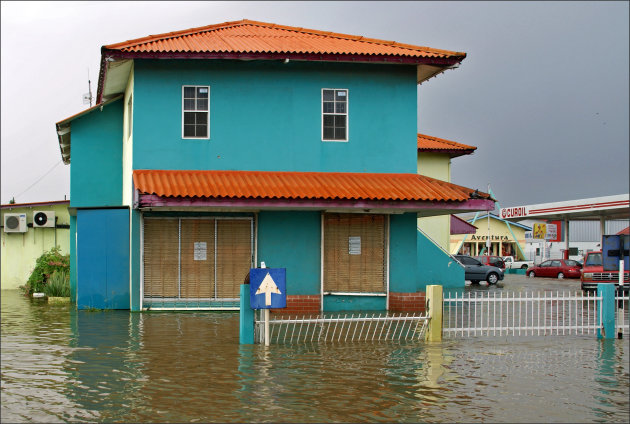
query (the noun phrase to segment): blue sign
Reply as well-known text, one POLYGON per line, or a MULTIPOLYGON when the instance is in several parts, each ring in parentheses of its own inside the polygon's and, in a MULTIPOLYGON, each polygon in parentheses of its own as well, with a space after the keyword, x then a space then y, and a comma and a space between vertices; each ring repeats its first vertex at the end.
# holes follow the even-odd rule
POLYGON ((267 309, 286 308, 286 268, 252 268, 250 271, 250 305, 252 309, 267 309))
POLYGON ((630 244, 630 236, 626 235, 602 235, 603 270, 608 271, 619 271, 619 262, 622 258, 624 261, 624 270, 629 270, 630 264, 629 256, 630 244))

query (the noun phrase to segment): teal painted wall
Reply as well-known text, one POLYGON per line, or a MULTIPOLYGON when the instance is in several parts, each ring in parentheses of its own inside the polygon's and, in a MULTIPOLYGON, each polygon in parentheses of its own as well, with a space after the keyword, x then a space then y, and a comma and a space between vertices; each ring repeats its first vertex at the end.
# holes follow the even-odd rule
POLYGON ((266 266, 270 268, 286 268, 287 295, 307 295, 320 294, 321 290, 320 276, 321 250, 321 223, 320 212, 293 212, 263 211, 258 214, 258 267, 261 261, 265 261, 266 266))
POLYGON ((415 67, 390 65, 292 62, 285 64, 279 61, 256 62, 196 60, 192 61, 150 60, 136 60, 134 67, 134 100, 133 169, 199 169, 363 172, 416 172, 416 156, 417 88, 415 67), (182 109, 182 85, 210 85, 210 140, 182 139, 181 131, 182 109), (321 142, 321 88, 343 88, 349 90, 349 142, 321 142))
POLYGON ((77 247, 81 250, 77 257, 77 279, 78 283, 77 298, 77 309, 130 309, 129 274, 130 253, 129 248, 129 209, 89 209, 77 211, 77 247))
POLYGON ((433 284, 441 285, 445 288, 463 288, 465 284, 464 268, 427 238, 420 231, 416 231, 417 239, 417 286, 420 291, 426 291, 426 286, 433 284))
POLYGON ((122 101, 118 100, 103 107, 102 111, 98 109, 72 121, 71 147, 72 151, 71 164, 70 207, 89 207, 118 206, 122 204, 122 143, 123 109, 122 101))
POLYGON ((69 242, 70 246, 70 283, 71 297, 70 295, 71 302, 76 303, 77 297, 77 260, 76 237, 76 230, 77 226, 76 224, 77 220, 76 216, 70 216, 70 238, 69 242))
POLYGON ((386 309, 386 297, 384 296, 377 297, 373 296, 354 296, 332 295, 326 295, 324 298, 324 311, 336 312, 343 311, 382 311, 386 309))
POLYGON ((415 274, 416 275, 417 258, 416 249, 416 238, 415 236, 417 219, 415 214, 404 214, 400 215, 391 215, 390 220, 390 281, 389 286, 391 292, 416 292, 417 290, 415 274))

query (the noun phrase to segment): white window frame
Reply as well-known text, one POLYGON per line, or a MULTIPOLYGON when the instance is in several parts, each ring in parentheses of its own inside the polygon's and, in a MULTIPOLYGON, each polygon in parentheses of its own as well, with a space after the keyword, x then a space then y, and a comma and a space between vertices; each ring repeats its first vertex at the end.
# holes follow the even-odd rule
POLYGON ((181 119, 181 133, 182 139, 210 139, 210 86, 206 85, 182 85, 181 96, 181 108, 182 112, 181 119), (201 112, 207 112, 207 136, 203 137, 191 136, 184 136, 184 118, 186 112, 192 112, 196 113, 201 112), (206 111, 200 110, 184 110, 184 96, 185 88, 191 88, 191 87, 196 89, 201 88, 207 88, 208 92, 208 106, 206 111))
POLYGON ((322 142, 344 142, 344 143, 349 141, 349 89, 345 88, 322 88, 321 91, 321 138, 322 142), (324 115, 345 116, 346 118, 345 139, 341 140, 331 139, 324 139, 324 115), (342 91, 346 91, 346 109, 345 113, 324 113, 324 90, 342 91))

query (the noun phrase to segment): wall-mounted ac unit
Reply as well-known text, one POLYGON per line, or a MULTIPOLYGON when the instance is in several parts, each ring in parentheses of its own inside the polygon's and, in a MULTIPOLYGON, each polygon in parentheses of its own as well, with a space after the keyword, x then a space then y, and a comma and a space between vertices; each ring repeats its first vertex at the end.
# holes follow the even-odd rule
POLYGON ((55 227, 55 211, 33 211, 33 228, 50 227, 55 227))
POLYGON ((6 213, 4 216, 4 232, 9 233, 24 233, 28 230, 25 213, 6 213))

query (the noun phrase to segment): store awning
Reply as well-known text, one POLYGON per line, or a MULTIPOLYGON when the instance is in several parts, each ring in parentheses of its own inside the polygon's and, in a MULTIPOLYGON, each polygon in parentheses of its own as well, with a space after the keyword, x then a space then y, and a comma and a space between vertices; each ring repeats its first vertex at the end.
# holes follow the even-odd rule
POLYGON ((338 211, 359 209, 368 212, 375 210, 385 213, 417 212, 421 216, 428 216, 494 209, 494 201, 489 194, 472 189, 417 174, 312 172, 231 171, 166 170, 134 170, 133 177, 137 198, 135 206, 139 208, 185 208, 196 207, 226 209, 321 209, 338 211))

